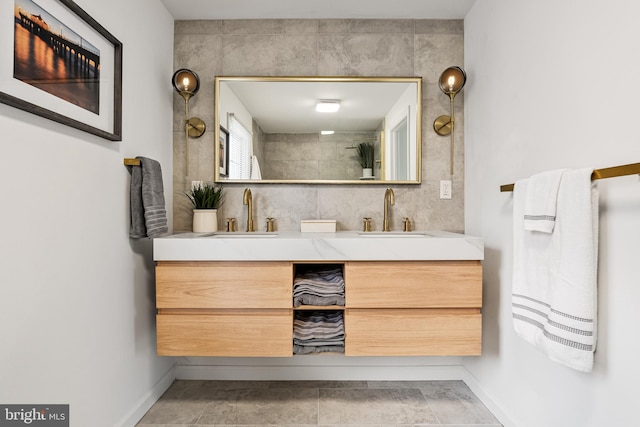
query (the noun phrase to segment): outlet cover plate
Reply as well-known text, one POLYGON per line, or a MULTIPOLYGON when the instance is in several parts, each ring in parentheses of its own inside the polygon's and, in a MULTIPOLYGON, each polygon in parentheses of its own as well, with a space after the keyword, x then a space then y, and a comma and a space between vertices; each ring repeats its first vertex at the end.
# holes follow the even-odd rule
POLYGON ((452 198, 452 181, 450 180, 441 180, 440 183, 440 199, 444 199, 449 200, 452 198))

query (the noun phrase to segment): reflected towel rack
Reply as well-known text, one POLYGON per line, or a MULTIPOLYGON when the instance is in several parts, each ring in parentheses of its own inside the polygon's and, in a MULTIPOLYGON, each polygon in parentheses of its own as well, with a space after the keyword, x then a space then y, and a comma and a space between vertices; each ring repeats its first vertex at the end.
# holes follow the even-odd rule
MULTIPOLYGON (((638 174, 640 174, 640 163, 634 163, 630 164, 594 170, 591 176, 591 180, 596 180, 600 179, 624 176, 638 174)), ((506 184, 500 186, 500 192, 509 192, 514 190, 514 184, 506 184)))
POLYGON ((139 159, 133 158, 124 158, 124 165, 127 166, 140 166, 141 164, 139 159))

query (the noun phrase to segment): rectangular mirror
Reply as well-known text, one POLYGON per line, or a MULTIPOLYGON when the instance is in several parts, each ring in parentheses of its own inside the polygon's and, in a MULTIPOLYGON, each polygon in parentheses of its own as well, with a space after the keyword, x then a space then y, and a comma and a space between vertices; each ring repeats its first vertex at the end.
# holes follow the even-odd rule
POLYGON ((215 77, 215 140, 218 146, 214 151, 215 182, 349 184, 373 184, 388 183, 419 184, 421 179, 421 77, 215 77), (326 106, 339 108, 334 112, 318 112, 315 107, 321 100, 326 106), (365 166, 373 166, 369 172, 365 166))

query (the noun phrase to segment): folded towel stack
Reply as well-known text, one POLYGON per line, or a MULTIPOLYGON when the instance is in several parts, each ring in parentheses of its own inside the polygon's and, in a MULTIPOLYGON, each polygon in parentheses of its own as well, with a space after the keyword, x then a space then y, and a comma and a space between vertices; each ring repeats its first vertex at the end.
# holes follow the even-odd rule
POLYGON ((294 321, 293 338, 293 346, 294 354, 305 354, 327 352, 344 352, 344 328, 343 313, 340 311, 312 311, 308 312, 296 312, 294 321))
POLYGON ((342 269, 338 267, 312 270, 299 272, 294 279, 293 292, 293 303, 296 308, 302 305, 316 305, 320 306, 335 305, 344 305, 345 299, 345 287, 342 269))

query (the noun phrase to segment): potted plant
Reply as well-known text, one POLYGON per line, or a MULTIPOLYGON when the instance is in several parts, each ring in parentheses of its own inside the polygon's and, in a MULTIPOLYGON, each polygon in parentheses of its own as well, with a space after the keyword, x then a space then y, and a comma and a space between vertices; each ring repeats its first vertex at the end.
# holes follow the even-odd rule
POLYGON ((374 151, 374 144, 362 142, 357 146, 357 150, 358 160, 363 170, 362 177, 367 178, 373 177, 374 151))
POLYGON ((191 191, 185 194, 192 204, 194 209, 193 212, 193 232, 214 232, 218 230, 217 214, 217 210, 223 202, 223 187, 207 182, 199 182, 191 186, 191 191))

